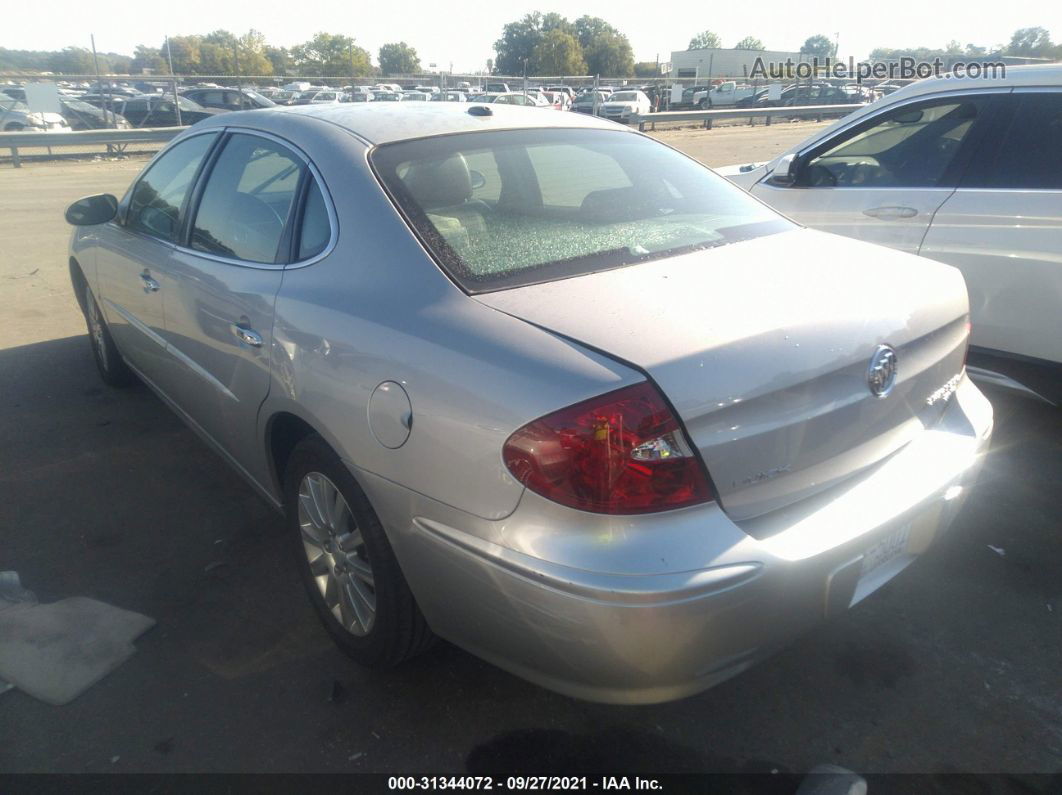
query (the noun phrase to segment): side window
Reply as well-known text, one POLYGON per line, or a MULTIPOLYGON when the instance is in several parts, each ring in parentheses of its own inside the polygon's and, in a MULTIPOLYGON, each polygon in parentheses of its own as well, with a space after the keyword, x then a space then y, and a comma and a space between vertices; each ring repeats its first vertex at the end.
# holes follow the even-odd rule
POLYGON ((978 104, 972 101, 948 99, 913 107, 901 108, 884 114, 868 127, 864 127, 811 160, 803 170, 799 184, 804 187, 938 187, 978 117, 978 104))
POLYGON ((201 162, 215 139, 216 134, 203 134, 188 139, 176 145, 159 158, 140 179, 133 190, 126 218, 126 224, 128 228, 168 241, 175 241, 179 226, 179 212, 201 162))
POLYGON ((211 170, 201 198, 192 229, 191 246, 197 250, 252 262, 271 263, 276 262, 279 243, 292 208, 302 169, 302 161, 286 148, 267 139, 245 134, 235 134, 230 137, 211 170))
POLYGON ((301 231, 298 253, 298 260, 302 261, 314 257, 325 249, 331 237, 331 229, 325 201, 320 187, 315 179, 311 179, 302 218, 301 231))
POLYGON ((588 196, 599 192, 631 188, 632 184, 626 173, 615 158, 605 153, 569 144, 557 145, 529 146, 526 150, 536 175, 544 207, 581 208, 588 196), (580 174, 579 180, 572 179, 572 174, 580 174))
POLYGON ((1062 93, 1047 93, 1038 92, 1013 95, 1018 102, 1017 109, 1010 121, 1009 128, 999 144, 994 164, 982 164, 983 175, 971 185, 965 180, 962 187, 980 187, 1019 190, 1062 190, 1062 97, 1062 93))

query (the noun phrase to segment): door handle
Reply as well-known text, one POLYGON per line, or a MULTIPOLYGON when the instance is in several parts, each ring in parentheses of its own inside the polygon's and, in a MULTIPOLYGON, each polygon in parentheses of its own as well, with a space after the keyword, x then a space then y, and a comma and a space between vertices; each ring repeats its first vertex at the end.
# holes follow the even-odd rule
POLYGON ((143 288, 145 293, 157 292, 160 288, 159 283, 151 277, 149 272, 146 270, 139 275, 143 283, 143 288))
POLYGON ((912 207, 898 206, 885 206, 881 207, 867 209, 863 211, 864 215, 881 219, 910 218, 918 215, 918 210, 912 207))
POLYGON ((242 324, 235 323, 230 326, 234 336, 242 342, 252 347, 261 347, 263 343, 261 335, 257 332, 249 328, 242 324))

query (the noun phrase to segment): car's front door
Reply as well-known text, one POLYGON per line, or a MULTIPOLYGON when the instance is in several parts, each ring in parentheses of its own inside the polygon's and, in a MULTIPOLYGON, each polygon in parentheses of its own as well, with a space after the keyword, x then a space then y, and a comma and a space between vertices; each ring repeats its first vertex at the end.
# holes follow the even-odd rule
POLYGON ((753 187, 752 193, 799 222, 812 227, 916 253, 936 211, 952 193, 993 109, 991 95, 957 95, 914 102, 887 109, 799 154, 796 181, 790 185, 773 184, 768 177, 753 187))
POLYGON ((257 410, 268 394, 274 306, 286 264, 293 260, 291 239, 299 198, 310 178, 306 161, 290 147, 270 137, 236 131, 228 135, 197 191, 184 245, 174 254, 175 297, 166 304, 166 340, 186 372, 176 399, 182 411, 259 483, 268 483, 268 473, 252 471, 258 456, 256 428, 257 410))
POLYGON ((167 390, 169 364, 164 335, 164 303, 173 285, 171 274, 175 246, 192 184, 207 154, 218 136, 212 132, 192 136, 176 144, 164 153, 141 175, 127 194, 115 220, 100 227, 96 252, 97 296, 112 335, 121 353, 138 370, 162 390, 167 390))
POLYGON ((938 210, 919 253, 960 268, 966 280, 971 304, 972 345, 987 349, 1023 355, 1062 363, 1062 140, 1062 90, 1057 89, 1018 89, 1004 100, 998 128, 978 151, 957 190, 938 210))

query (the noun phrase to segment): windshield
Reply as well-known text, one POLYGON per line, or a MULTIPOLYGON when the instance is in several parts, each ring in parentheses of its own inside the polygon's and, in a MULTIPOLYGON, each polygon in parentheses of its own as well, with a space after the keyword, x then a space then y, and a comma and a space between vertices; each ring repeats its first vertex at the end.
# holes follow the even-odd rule
POLYGON ((636 92, 620 92, 610 96, 609 101, 636 101, 638 97, 636 92))
POLYGON ((21 112, 25 113, 29 112, 29 108, 25 104, 6 95, 2 95, 0 98, 0 109, 9 112, 21 112))
POLYGON ((378 147, 370 157, 376 172, 422 241, 457 282, 470 291, 479 292, 563 278, 716 246, 791 229, 791 223, 695 161, 648 138, 620 131, 572 129, 536 129, 468 133, 393 143, 378 147))

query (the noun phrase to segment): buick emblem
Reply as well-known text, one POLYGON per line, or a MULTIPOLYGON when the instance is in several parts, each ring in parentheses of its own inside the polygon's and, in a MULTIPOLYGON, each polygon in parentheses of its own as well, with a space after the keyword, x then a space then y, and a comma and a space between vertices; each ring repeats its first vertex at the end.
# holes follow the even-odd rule
POLYGON ((890 393, 895 383, 897 371, 897 356, 895 350, 890 345, 879 345, 871 358, 867 373, 867 381, 871 393, 878 398, 884 398, 890 393))

